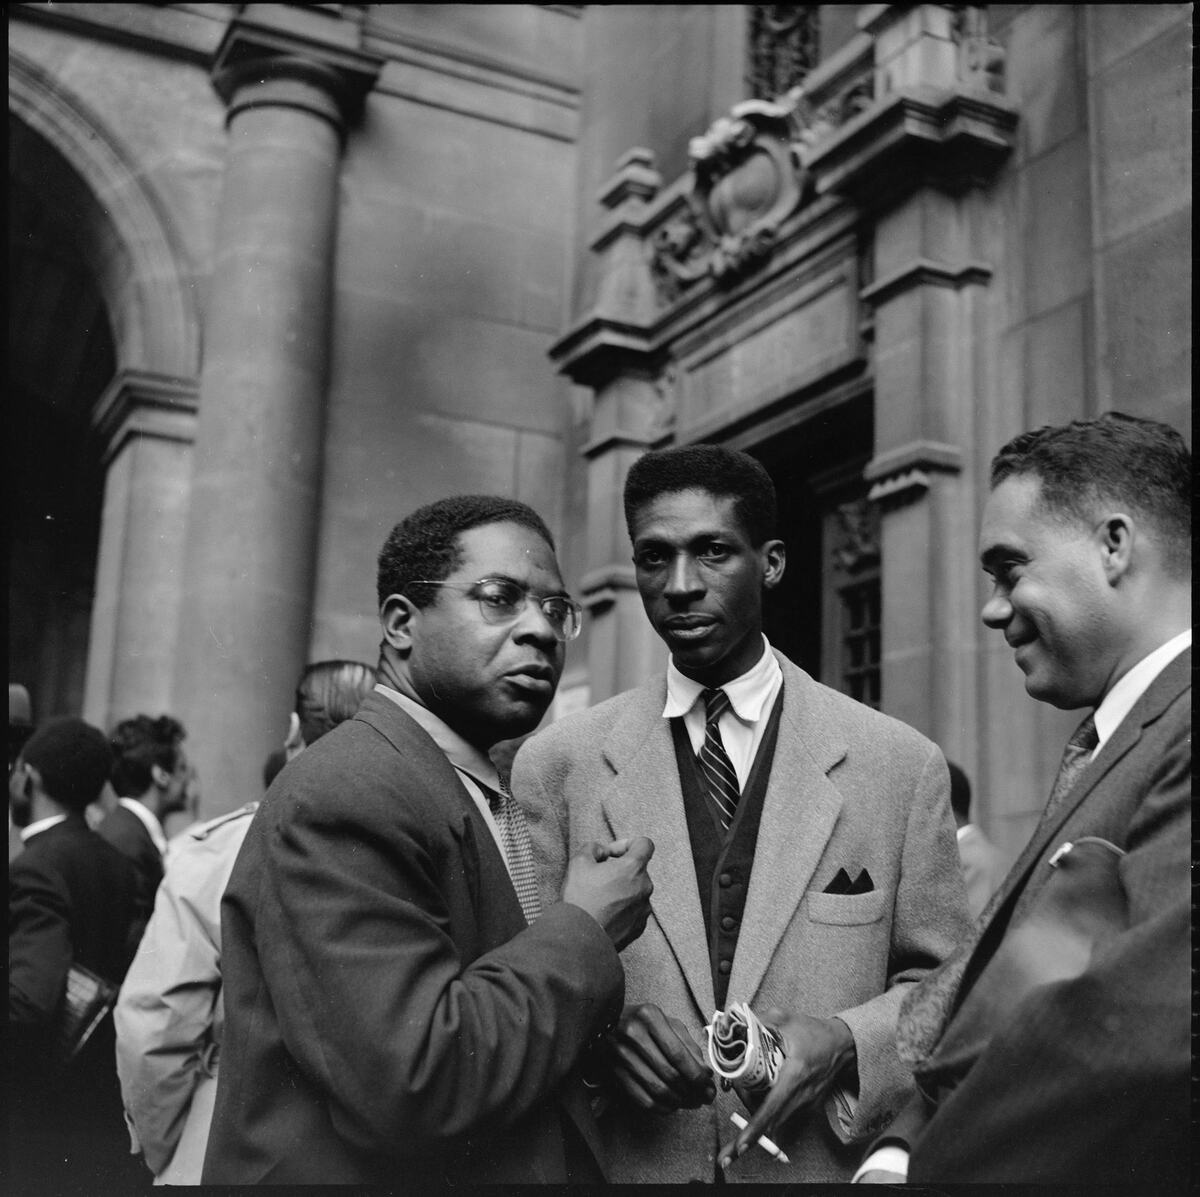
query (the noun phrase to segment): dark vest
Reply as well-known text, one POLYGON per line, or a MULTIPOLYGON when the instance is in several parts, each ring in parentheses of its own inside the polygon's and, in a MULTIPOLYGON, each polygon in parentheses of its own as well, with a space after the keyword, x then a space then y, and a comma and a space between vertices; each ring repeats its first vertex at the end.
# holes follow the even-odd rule
POLYGON ((762 739, 729 831, 724 831, 715 805, 707 793, 682 716, 670 720, 708 946, 713 984, 718 1009, 723 1010, 751 874, 758 831, 777 740, 782 704, 782 688, 768 718, 762 739))

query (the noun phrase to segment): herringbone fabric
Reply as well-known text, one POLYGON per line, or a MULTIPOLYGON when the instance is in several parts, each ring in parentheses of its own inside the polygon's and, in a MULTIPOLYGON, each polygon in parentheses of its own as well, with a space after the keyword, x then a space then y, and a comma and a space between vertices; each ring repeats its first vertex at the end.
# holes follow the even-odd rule
POLYGON ((728 830, 735 815, 740 793, 736 772, 723 744, 719 728, 719 719, 730 706, 727 694, 722 689, 707 689, 703 693, 706 711, 705 737, 698 758, 700 769, 711 797, 718 807, 723 827, 728 830))
POLYGON ((487 788, 489 804, 500 831, 509 872, 527 922, 531 924, 540 916, 541 909, 530 837, 524 813, 512 795, 507 778, 500 775, 500 792, 487 788))

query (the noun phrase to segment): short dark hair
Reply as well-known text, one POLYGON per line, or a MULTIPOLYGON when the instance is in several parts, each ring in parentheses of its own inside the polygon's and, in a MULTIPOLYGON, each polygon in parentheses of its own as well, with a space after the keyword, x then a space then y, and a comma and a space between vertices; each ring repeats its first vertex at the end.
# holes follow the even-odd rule
POLYGON ((1001 448, 991 463, 991 488, 1014 476, 1032 476, 1040 482, 1040 505, 1049 512, 1089 524, 1098 508, 1116 504, 1145 519, 1160 538, 1166 568, 1175 575, 1186 573, 1191 561, 1191 519, 1192 457, 1181 435, 1168 424, 1119 412, 1108 412, 1095 419, 1074 421, 1063 426, 1047 426, 1018 435, 1001 448))
POLYGON ((38 771, 43 789, 55 801, 72 812, 80 813, 90 804, 98 799, 112 768, 112 755, 108 741, 100 730, 76 717, 65 716, 48 719, 36 730, 24 746, 20 759, 38 771))
POLYGON ((971 788, 969 780, 963 769, 955 763, 948 761, 947 765, 950 776, 950 799, 951 807, 955 815, 965 821, 969 815, 971 800, 971 788))
POLYGON ((462 560, 462 549, 458 539, 460 534, 476 527, 499 522, 511 522, 532 530, 554 550, 554 540, 544 521, 531 507, 517 500, 488 495, 464 495, 442 499, 417 509, 393 528, 379 554, 377 576, 377 600, 380 606, 390 595, 403 593, 418 607, 427 606, 435 597, 435 588, 413 584, 415 579, 438 581, 445 579, 462 560))
POLYGON ((625 482, 624 507, 627 529, 632 541, 635 517, 644 506, 661 495, 691 490, 698 490, 733 499, 736 518, 755 546, 775 537, 778 523, 777 501, 774 484, 765 468, 749 454, 722 446, 696 444, 647 452, 632 465, 625 482))
POLYGON ((179 721, 165 714, 155 718, 140 714, 117 724, 110 741, 114 759, 111 779, 114 790, 119 797, 138 797, 149 789, 153 781, 152 768, 156 765, 171 774, 178 765, 180 746, 187 733, 179 721))
POLYGON ((329 660, 308 665, 296 688, 294 709, 299 720, 302 739, 309 746, 333 728, 356 713, 363 700, 376 684, 376 671, 370 666, 354 660, 329 660))

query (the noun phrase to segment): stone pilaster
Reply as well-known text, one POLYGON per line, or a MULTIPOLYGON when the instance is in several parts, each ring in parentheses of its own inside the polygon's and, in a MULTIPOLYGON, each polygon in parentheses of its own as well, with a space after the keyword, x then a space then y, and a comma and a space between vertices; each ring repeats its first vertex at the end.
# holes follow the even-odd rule
POLYGON ((197 387, 193 380, 127 369, 119 373, 96 405, 93 423, 105 446, 106 475, 94 604, 92 610, 84 717, 106 730, 117 720, 142 711, 155 714, 170 710, 172 671, 183 593, 183 556, 189 498, 190 463, 196 423, 197 387))
POLYGON ((214 265, 208 301, 185 571, 186 593, 174 690, 176 708, 187 727, 208 814, 232 808, 257 795, 261 787, 261 763, 285 728, 295 683, 308 655, 329 344, 329 324, 341 147, 347 130, 379 73, 379 61, 356 50, 358 29, 321 6, 247 5, 231 24, 213 63, 213 84, 228 106, 229 153, 219 211, 214 265))

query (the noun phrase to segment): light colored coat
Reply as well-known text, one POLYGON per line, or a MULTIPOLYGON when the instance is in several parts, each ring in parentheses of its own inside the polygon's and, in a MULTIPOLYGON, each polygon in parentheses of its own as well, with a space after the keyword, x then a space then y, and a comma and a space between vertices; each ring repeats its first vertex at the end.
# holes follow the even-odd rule
MULTIPOLYGON (((895 1052, 894 1032, 898 1007, 907 987, 943 960, 967 931, 965 900, 950 809, 947 768, 937 747, 909 727, 819 684, 777 652, 784 676, 782 717, 726 1003, 747 1002, 758 1011, 776 1005, 817 1016, 842 1018, 856 1039, 859 1098, 852 1119, 840 1117, 834 1101, 791 1120, 775 1137, 792 1161, 787 1166, 754 1149, 728 1169, 729 1181, 782 1182, 848 1181, 861 1157, 859 1142, 884 1125, 910 1092, 911 1078, 895 1052), (854 879, 865 866, 874 882, 874 892, 843 896, 823 892, 841 867, 854 879)), ((704 925, 669 722, 663 718, 665 678, 661 677, 553 725, 527 742, 516 757, 512 787, 528 813, 545 902, 557 898, 568 858, 582 842, 647 834, 654 842, 652 916, 644 934, 623 953, 627 1003, 652 1002, 696 1032, 714 1013, 714 997, 704 925)), ((729 1116, 742 1105, 733 1093, 719 1092, 714 1106, 658 1118, 615 1100, 603 1124, 612 1180, 627 1182, 713 1180, 718 1147, 736 1133, 729 1116)))

